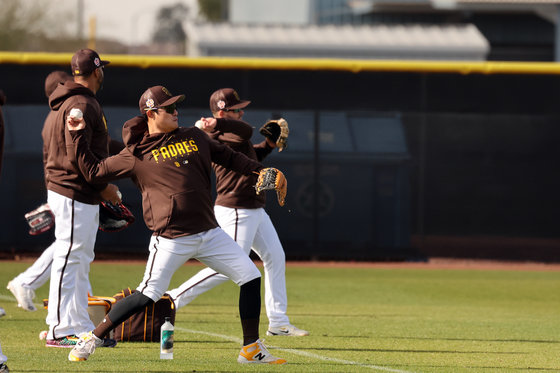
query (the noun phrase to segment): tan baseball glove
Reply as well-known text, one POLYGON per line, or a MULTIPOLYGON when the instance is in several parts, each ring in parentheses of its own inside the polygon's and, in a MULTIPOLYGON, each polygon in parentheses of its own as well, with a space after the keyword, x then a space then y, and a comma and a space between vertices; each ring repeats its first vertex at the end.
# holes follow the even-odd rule
POLYGON ((259 130, 260 133, 275 143, 277 147, 279 152, 280 152, 287 147, 287 139, 289 134, 289 130, 288 123, 284 118, 280 118, 278 119, 270 120, 265 123, 259 130))
POLYGON ((275 168, 265 168, 260 171, 258 175, 257 184, 255 185, 256 193, 259 194, 263 191, 270 190, 276 190, 278 202, 280 206, 284 205, 287 192, 287 181, 283 173, 279 170, 275 168))

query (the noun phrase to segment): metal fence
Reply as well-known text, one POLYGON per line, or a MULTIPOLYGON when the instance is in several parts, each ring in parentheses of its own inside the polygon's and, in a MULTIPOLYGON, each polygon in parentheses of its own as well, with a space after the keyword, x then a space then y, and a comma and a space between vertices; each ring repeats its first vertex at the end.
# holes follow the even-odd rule
MULTIPOLYGON (((560 207, 560 177, 554 168, 560 155, 557 144, 560 139, 558 93, 560 68, 551 64, 372 63, 308 61, 248 61, 186 60, 119 61, 119 57, 107 56, 115 65, 107 68, 105 89, 99 96, 108 119, 111 136, 119 139, 122 123, 137 113, 136 102, 145 87, 163 83, 174 93, 187 93, 187 101, 180 106, 180 124, 189 126, 202 115, 209 115, 207 100, 212 90, 228 86, 236 88, 242 97, 253 101, 244 118, 257 129, 268 118, 279 114, 288 120, 291 129, 288 150, 270 155, 264 163, 284 170, 289 182, 287 206, 280 208, 270 194, 267 207, 289 258, 415 260, 432 255, 559 260, 560 236, 555 219, 560 207)), ((46 62, 25 63, 11 55, 3 60, 0 53, 1 88, 8 94, 4 164, 0 181, 0 204, 4 213, 0 219, 0 252, 40 251, 53 240, 52 233, 29 237, 23 214, 39 205, 46 199, 43 180, 40 131, 48 109, 42 89, 43 78, 54 69, 67 68, 61 63, 71 56, 49 55, 46 62)), ((131 228, 115 234, 99 233, 97 252, 145 253, 149 233, 140 218, 131 228)), ((129 180, 117 182, 136 216, 141 217, 140 194, 129 180)), ((261 141, 255 129, 254 141, 261 141)))

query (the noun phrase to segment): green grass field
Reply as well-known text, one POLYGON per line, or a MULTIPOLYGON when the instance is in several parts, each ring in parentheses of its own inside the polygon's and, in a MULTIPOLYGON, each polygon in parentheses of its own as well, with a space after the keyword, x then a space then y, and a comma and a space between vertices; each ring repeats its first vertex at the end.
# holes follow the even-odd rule
MULTIPOLYGON (((10 279, 29 266, 29 262, 0 262, 0 303, 8 314, 0 320, 0 341, 12 372, 235 372, 239 371, 324 372, 560 372, 560 271, 455 270, 415 269, 287 267, 289 315, 294 324, 311 332, 310 337, 265 337, 267 321, 263 306, 261 321, 261 335, 277 356, 286 358, 289 364, 282 366, 250 366, 237 364, 236 358, 240 348, 241 332, 237 309, 238 289, 234 284, 226 284, 201 296, 190 305, 179 310, 176 322, 174 360, 160 360, 158 343, 121 343, 115 348, 98 349, 87 362, 76 363, 67 361, 68 349, 46 348, 37 335, 45 328, 46 309, 31 313, 19 309, 5 286, 10 279)), ((135 287, 142 278, 144 264, 93 262, 91 272, 93 291, 99 295, 112 295, 125 286, 135 287)), ((186 264, 175 275, 172 285, 177 285, 203 267, 186 264)), ((36 302, 48 296, 48 287, 38 290, 36 302)))

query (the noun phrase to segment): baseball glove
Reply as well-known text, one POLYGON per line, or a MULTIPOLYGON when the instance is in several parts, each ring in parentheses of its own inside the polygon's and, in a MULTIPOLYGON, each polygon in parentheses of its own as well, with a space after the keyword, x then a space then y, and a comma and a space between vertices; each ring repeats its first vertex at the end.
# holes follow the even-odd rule
POLYGON ((279 152, 280 152, 287 147, 287 140, 289 133, 289 129, 287 121, 282 118, 270 120, 265 123, 259 130, 260 133, 275 143, 277 147, 279 152))
POLYGON ((33 210, 29 212, 24 215, 27 222, 30 228, 29 233, 31 235, 37 235, 46 232, 54 226, 54 215, 50 209, 49 204, 44 204, 33 210))
POLYGON ((287 192, 287 181, 283 173, 279 170, 275 168, 264 168, 259 172, 257 182, 255 186, 256 192, 259 195, 262 191, 271 190, 276 190, 278 202, 280 206, 284 205, 287 192))
POLYGON ((99 218, 99 229, 105 232, 117 232, 126 228, 135 221, 135 217, 127 207, 121 203, 113 204, 107 201, 105 201, 100 203, 99 218))

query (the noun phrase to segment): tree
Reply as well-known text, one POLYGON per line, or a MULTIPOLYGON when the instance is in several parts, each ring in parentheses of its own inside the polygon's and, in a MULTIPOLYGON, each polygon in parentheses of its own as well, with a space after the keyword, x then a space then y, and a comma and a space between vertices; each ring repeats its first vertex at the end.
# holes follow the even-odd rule
POLYGON ((199 13, 207 20, 211 22, 218 22, 227 20, 227 0, 198 0, 199 9, 199 13))
POLYGON ((168 7, 162 7, 158 12, 156 18, 156 27, 152 39, 155 43, 168 43, 185 45, 187 37, 186 33, 183 28, 183 22, 186 18, 189 12, 188 7, 181 3, 176 4, 168 7))
POLYGON ((2 12, 0 12, 0 50, 21 51, 53 51, 59 43, 52 43, 51 38, 60 41, 69 37, 64 29, 63 23, 59 22, 59 17, 63 19, 68 17, 68 15, 59 13, 55 15, 49 11, 50 2, 35 1, 27 5, 18 0, 2 0, 2 12))

